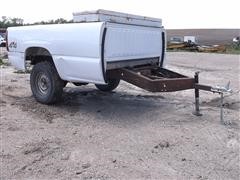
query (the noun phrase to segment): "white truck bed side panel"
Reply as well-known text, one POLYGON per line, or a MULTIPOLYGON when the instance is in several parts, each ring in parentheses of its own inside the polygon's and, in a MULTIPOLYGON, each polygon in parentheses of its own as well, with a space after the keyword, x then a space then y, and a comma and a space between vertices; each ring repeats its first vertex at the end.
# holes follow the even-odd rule
POLYGON ((158 28, 139 26, 128 25, 108 23, 107 25, 107 29, 105 45, 105 59, 107 62, 111 62, 123 60, 127 60, 143 58, 157 57, 161 57, 162 47, 162 28, 158 28))
POLYGON ((15 69, 21 70, 25 70, 25 62, 23 61, 24 57, 24 53, 18 52, 9 52, 8 54, 8 58, 11 62, 11 64, 15 67, 17 68, 15 69))
POLYGON ((98 84, 104 84, 104 81, 102 73, 102 61, 101 63, 100 59, 94 58, 81 57, 59 56, 54 55, 53 57, 55 64, 58 68, 58 71, 62 72, 61 73, 61 78, 65 80, 67 80, 71 82, 90 82, 98 84))
POLYGON ((71 56, 92 57, 99 57, 99 42, 101 34, 102 22, 95 23, 78 23, 68 24, 46 25, 42 25, 28 26, 8 28, 9 38, 9 43, 13 41, 17 43, 17 48, 10 48, 11 52, 15 51, 16 52, 24 52, 29 46, 31 47, 35 46, 36 47, 42 45, 46 48, 53 54, 57 55, 62 54, 71 56))
POLYGON ((52 56, 57 69, 59 74, 62 79, 69 81, 77 80, 78 81, 86 81, 96 83, 103 83, 104 81, 103 77, 100 52, 102 33, 103 22, 98 22, 94 23, 78 23, 68 24, 46 25, 28 26, 12 28, 8 28, 9 39, 9 43, 16 42, 17 46, 16 48, 11 48, 9 53, 10 57, 10 61, 19 68, 24 68, 24 58, 25 54, 26 50, 30 47, 40 47, 44 48, 48 50, 52 56), (23 56, 16 56, 20 53, 24 54, 23 56))

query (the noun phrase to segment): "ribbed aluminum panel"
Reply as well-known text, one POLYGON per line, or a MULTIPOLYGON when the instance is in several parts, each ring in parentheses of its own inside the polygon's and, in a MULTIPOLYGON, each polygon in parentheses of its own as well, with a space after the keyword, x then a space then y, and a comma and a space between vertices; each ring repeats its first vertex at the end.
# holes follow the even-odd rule
POLYGON ((128 60, 141 58, 160 57, 162 53, 162 28, 145 27, 141 26, 126 25, 122 25, 111 23, 107 23, 107 29, 105 45, 105 59, 107 62, 111 62, 123 60, 128 60))

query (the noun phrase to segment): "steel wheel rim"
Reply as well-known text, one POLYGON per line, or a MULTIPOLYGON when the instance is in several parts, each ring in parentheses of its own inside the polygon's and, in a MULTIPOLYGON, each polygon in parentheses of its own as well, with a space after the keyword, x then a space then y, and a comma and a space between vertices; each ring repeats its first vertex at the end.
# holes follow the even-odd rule
POLYGON ((38 91, 42 94, 46 95, 48 93, 50 86, 50 81, 48 77, 43 73, 39 73, 37 76, 36 80, 36 84, 38 91))

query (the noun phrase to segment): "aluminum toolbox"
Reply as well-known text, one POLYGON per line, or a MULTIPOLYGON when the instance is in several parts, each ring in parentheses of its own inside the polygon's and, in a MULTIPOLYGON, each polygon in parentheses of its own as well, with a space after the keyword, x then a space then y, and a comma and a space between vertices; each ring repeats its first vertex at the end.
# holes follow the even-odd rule
POLYGON ((73 13, 73 18, 74 22, 107 22, 118 23, 127 24, 138 25, 154 27, 162 27, 162 20, 157 18, 153 18, 142 16, 135 15, 117 12, 105 10, 99 9, 101 10, 89 11, 79 12, 73 13))

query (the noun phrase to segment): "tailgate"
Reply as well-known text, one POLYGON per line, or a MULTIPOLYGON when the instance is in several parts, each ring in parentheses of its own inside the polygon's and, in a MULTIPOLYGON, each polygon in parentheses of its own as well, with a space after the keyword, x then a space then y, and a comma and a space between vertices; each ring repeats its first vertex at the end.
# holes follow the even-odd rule
POLYGON ((122 24, 112 23, 106 23, 106 34, 104 46, 104 60, 107 65, 107 69, 111 69, 136 65, 152 63, 157 63, 164 59, 165 45, 165 38, 164 29, 161 27, 154 27, 122 24))

